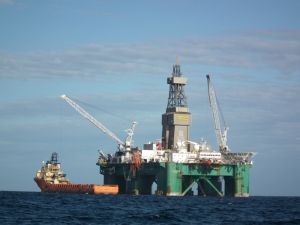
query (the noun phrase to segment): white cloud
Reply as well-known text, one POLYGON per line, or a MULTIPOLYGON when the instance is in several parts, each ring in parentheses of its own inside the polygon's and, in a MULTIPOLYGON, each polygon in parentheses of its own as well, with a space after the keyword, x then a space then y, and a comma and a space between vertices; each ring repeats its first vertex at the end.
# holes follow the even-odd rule
POLYGON ((135 74, 151 75, 164 73, 166 66, 173 62, 176 55, 179 55, 185 65, 201 65, 214 67, 223 66, 235 68, 265 69, 274 70, 282 74, 297 74, 300 70, 300 38, 300 31, 281 32, 261 31, 256 33, 244 34, 221 38, 194 38, 190 39, 134 44, 92 44, 62 51, 44 52, 34 52, 13 54, 7 53, 0 53, 0 78, 13 78, 17 79, 36 78, 75 77, 82 78, 92 78, 110 75, 135 74))

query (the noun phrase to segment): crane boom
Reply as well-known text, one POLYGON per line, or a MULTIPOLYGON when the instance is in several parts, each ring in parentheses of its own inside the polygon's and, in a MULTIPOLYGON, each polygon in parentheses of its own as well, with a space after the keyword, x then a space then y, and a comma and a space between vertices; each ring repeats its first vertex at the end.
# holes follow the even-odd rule
POLYGON ((126 140, 125 144, 126 142, 126 146, 131 146, 133 140, 132 140, 133 138, 135 127, 137 123, 138 122, 134 121, 132 123, 132 127, 126 130, 128 136, 127 136, 126 140))
POLYGON ((209 75, 206 75, 208 87, 208 93, 210 105, 212 111, 212 115, 213 119, 215 132, 220 151, 224 152, 228 151, 227 140, 227 135, 228 127, 225 126, 223 132, 222 130, 220 122, 219 111, 216 94, 209 75))
POLYGON ((124 146, 126 144, 122 141, 112 132, 101 123, 92 116, 87 112, 80 106, 67 96, 65 95, 61 95, 61 98, 64 100, 80 114, 93 124, 103 132, 109 136, 113 139, 120 145, 124 146))

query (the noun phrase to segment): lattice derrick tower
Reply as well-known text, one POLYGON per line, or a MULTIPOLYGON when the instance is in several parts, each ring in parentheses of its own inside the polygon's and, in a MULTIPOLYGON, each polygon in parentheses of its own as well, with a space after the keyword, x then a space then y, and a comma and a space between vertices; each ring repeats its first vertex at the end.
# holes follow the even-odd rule
POLYGON ((175 80, 171 78, 178 77, 178 78, 183 76, 182 75, 180 69, 180 65, 176 63, 173 67, 173 70, 172 77, 169 77, 167 82, 169 85, 169 95, 167 109, 169 109, 175 107, 187 107, 187 99, 184 92, 184 87, 185 83, 183 82, 171 82, 175 80))

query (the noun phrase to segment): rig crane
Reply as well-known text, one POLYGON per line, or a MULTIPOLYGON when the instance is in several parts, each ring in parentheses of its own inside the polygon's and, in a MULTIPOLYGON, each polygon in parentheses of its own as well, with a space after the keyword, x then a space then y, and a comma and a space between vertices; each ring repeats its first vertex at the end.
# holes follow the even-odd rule
POLYGON ((217 140, 219 147, 220 152, 225 153, 229 151, 229 149, 227 143, 227 132, 229 128, 226 125, 224 119, 223 120, 224 127, 222 131, 219 114, 220 114, 220 112, 217 100, 217 98, 212 82, 210 78, 210 75, 206 75, 208 87, 208 93, 211 111, 212 111, 212 115, 213 119, 215 132, 217 140))
POLYGON ((80 106, 73 100, 67 96, 65 95, 61 95, 61 98, 64 100, 73 108, 80 114, 98 128, 103 132, 113 139, 113 140, 117 142, 118 145, 120 150, 124 151, 130 151, 132 142, 133 142, 132 138, 133 136, 135 127, 137 123, 135 121, 132 123, 132 127, 126 130, 126 131, 128 135, 125 142, 124 142, 119 138, 111 131, 107 128, 101 123, 92 116, 80 106))

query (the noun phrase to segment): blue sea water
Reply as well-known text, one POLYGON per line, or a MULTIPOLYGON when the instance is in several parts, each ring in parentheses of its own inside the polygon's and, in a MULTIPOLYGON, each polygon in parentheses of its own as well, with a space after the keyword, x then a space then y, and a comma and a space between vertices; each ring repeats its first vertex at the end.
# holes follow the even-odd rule
POLYGON ((274 197, 226 198, 189 196, 185 197, 145 196, 139 196, 119 195, 115 196, 103 195, 70 194, 54 193, 19 192, 0 192, 0 224, 128 224, 132 225, 139 224, 300 224, 300 197, 274 197))

